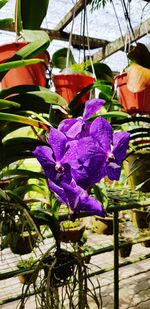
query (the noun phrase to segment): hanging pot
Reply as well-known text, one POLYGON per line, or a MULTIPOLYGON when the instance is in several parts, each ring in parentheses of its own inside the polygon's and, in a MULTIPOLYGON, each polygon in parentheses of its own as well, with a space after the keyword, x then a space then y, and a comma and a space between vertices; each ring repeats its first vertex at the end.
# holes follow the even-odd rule
POLYGON ((143 184, 140 188, 139 186, 139 190, 143 192, 150 192, 150 153, 148 152, 143 153, 137 152, 138 153, 130 154, 124 162, 124 168, 125 174, 128 178, 128 182, 132 189, 135 189, 137 185, 143 184), (127 176, 130 175, 129 177, 127 176))
POLYGON ((119 256, 123 258, 129 257, 132 249, 132 243, 128 243, 124 241, 126 240, 121 239, 123 240, 120 240, 121 247, 119 249, 119 256))
POLYGON ((92 219, 93 227, 93 231, 99 234, 112 235, 113 233, 113 217, 103 217, 105 218, 98 216, 94 216, 92 219))
MULTIPOLYGON (((43 59, 45 62, 22 67, 15 68, 9 70, 4 77, 1 82, 2 89, 19 85, 34 85, 46 87, 46 75, 45 75, 49 60, 49 55, 47 51, 46 51, 35 57, 38 58, 43 59)), ((3 63, 10 58, 14 56, 16 52, 26 45, 27 45, 27 42, 12 42, 14 43, 10 43, 3 45, 0 46, 0 63, 3 63)))
POLYGON ((135 93, 131 92, 127 87, 127 73, 122 73, 124 74, 117 75, 115 78, 115 83, 117 87, 119 100, 125 111, 126 111, 130 114, 140 113, 141 114, 150 114, 150 86, 147 86, 145 90, 135 93))
MULTIPOLYGON (((77 94, 79 92, 84 88, 91 85, 95 82, 95 78, 94 78, 91 76, 80 74, 59 74, 61 75, 57 75, 53 76, 53 79, 55 87, 57 93, 63 97, 68 103, 68 105, 71 101, 77 94)), ((77 105, 76 107, 88 100, 90 95, 90 93, 89 91, 82 95, 81 97, 77 103, 77 105)))
POLYGON ((137 229, 137 227, 141 229, 146 228, 148 228, 150 225, 150 211, 138 209, 133 209, 132 212, 132 220, 133 224, 137 229))
POLYGON ((32 231, 30 233, 26 231, 21 234, 19 234, 16 232, 12 233, 11 236, 11 240, 9 245, 11 250, 14 254, 17 254, 22 255, 27 254, 31 252, 35 246, 38 236, 38 234, 36 232, 32 231))
POLYGON ((67 228, 66 226, 65 228, 62 224, 59 236, 59 240, 62 242, 68 243, 70 242, 74 243, 78 243, 81 239, 85 230, 85 224, 81 222, 80 222, 78 226, 76 227, 69 227, 69 223, 67 228))

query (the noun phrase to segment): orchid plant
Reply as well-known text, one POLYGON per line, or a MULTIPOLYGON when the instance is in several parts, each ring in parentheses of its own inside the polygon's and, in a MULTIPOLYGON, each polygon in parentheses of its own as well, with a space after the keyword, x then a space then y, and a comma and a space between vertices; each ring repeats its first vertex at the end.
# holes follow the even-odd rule
POLYGON ((60 122, 58 128, 52 128, 51 127, 47 145, 36 147, 33 153, 40 163, 48 180, 49 189, 52 190, 59 201, 66 204, 73 214, 77 215, 80 212, 84 212, 89 215, 94 215, 105 216, 105 211, 103 205, 94 197, 90 195, 91 189, 93 185, 99 182, 107 175, 111 180, 119 180, 121 169, 121 165, 126 156, 126 151, 128 147, 130 136, 128 132, 114 132, 110 123, 102 117, 97 117, 92 121, 91 117, 102 108, 105 102, 103 99, 91 99, 86 102, 83 117, 66 119, 60 122))

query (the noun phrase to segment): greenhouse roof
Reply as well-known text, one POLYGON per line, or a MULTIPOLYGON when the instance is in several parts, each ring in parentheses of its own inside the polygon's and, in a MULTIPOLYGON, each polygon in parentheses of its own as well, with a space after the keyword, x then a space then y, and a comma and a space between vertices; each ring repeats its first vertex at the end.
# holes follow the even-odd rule
MULTIPOLYGON (((50 54, 52 55, 54 51, 62 47, 68 47, 68 42, 70 38, 72 48, 74 48, 75 55, 78 59, 82 59, 83 44, 86 49, 86 55, 91 54, 95 60, 101 60, 110 65, 113 70, 121 71, 127 63, 127 59, 125 51, 127 51, 131 43, 135 40, 141 39, 147 46, 150 40, 150 34, 149 1, 141 0, 132 0, 129 5, 128 1, 114 0, 106 4, 105 8, 101 7, 97 10, 92 11, 90 1, 86 0, 86 14, 84 14, 84 1, 82 0, 77 1, 69 0, 51 0, 49 4, 48 11, 41 28, 46 29, 51 37, 51 41, 49 49, 50 54), (73 34, 71 39, 70 34, 71 30, 73 34), (122 3, 127 3, 125 8, 122 3), (87 48, 88 42, 89 42, 89 48, 87 48)), ((0 10, 0 18, 6 17, 6 9, 7 11, 7 17, 13 17, 15 8, 15 0, 9 0, 8 4, 0 10)), ((11 40, 15 37, 15 33, 1 31, 1 42, 7 42, 11 40)))

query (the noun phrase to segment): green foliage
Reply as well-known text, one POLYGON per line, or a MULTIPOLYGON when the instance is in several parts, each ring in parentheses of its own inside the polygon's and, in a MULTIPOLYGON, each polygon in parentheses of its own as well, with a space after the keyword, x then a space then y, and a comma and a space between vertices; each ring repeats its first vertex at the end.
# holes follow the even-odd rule
POLYGON ((22 260, 17 263, 17 267, 20 269, 26 269, 31 267, 36 263, 36 259, 32 256, 31 255, 28 259, 22 260))
POLYGON ((92 11, 97 10, 101 7, 103 7, 104 8, 107 3, 110 2, 111 4, 112 0, 91 0, 91 9, 92 11))
MULTIPOLYGON (((53 55, 51 61, 53 67, 58 68, 62 70, 66 68, 66 62, 68 50, 68 48, 64 48, 57 50, 53 55)), ((71 51, 70 50, 69 57, 69 64, 68 62, 69 67, 74 64, 75 64, 75 60, 73 55, 71 51)))

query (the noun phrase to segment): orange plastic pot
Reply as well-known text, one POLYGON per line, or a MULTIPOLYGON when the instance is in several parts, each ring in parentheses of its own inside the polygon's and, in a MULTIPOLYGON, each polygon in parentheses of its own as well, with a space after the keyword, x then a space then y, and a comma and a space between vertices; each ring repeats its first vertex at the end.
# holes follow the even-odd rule
MULTIPOLYGON (((49 59, 49 55, 47 51, 46 51, 35 57, 35 58, 39 58, 44 59, 45 62, 28 66, 21 67, 12 69, 8 72, 2 80, 1 82, 2 86, 2 89, 19 85, 39 85, 45 87, 46 85, 46 78, 45 73, 48 65, 49 59)), ((3 45, 0 46, 0 63, 3 63, 10 58, 13 57, 16 52, 26 45, 27 45, 27 42, 12 42, 14 43, 10 43, 3 45)))
MULTIPOLYGON (((77 94, 79 92, 84 88, 88 86, 89 86, 95 82, 95 78, 94 78, 91 76, 80 74, 70 74, 64 75, 66 74, 61 74, 59 75, 55 75, 53 78, 54 83, 55 87, 57 93, 63 97, 68 103, 68 105, 71 101, 77 94)), ((90 93, 91 92, 86 92, 79 100, 77 103, 78 106, 80 103, 84 103, 89 99, 90 93)))
POLYGON ((130 91, 127 87, 127 73, 122 73, 124 74, 118 75, 115 78, 115 83, 117 87, 119 100, 125 111, 126 111, 130 114, 140 113, 141 114, 150 114, 150 86, 149 86, 144 90, 140 92, 134 93, 130 91))

